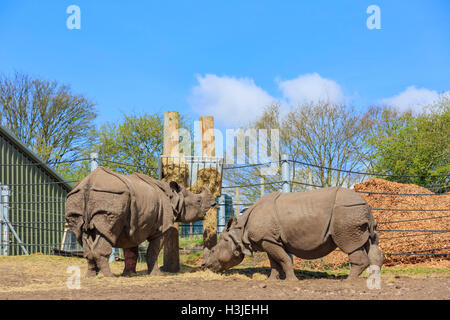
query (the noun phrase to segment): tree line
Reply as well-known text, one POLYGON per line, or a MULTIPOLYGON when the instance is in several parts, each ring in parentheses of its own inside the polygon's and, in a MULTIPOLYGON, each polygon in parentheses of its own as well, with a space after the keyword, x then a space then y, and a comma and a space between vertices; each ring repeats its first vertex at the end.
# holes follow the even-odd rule
MULTIPOLYGON (((292 180, 305 183, 292 184, 293 190, 304 190, 312 187, 306 185, 333 186, 350 186, 369 177, 357 172, 368 172, 393 181, 412 183, 426 187, 436 192, 445 192, 449 191, 450 155, 450 101, 448 96, 443 95, 434 104, 424 107, 421 112, 399 111, 394 107, 372 106, 364 110, 345 105, 335 105, 324 102, 308 103, 292 106, 287 110, 279 105, 262 106, 263 114, 248 124, 248 128, 280 130, 280 154, 285 153, 291 157, 292 180)), ((16 73, 12 76, 0 75, 0 124, 8 129, 43 160, 48 163, 68 181, 79 180, 89 173, 88 160, 74 161, 81 158, 88 159, 91 152, 99 152, 99 157, 106 160, 109 168, 126 173, 130 173, 137 170, 153 176, 157 174, 158 159, 163 147, 163 115, 159 113, 123 114, 121 120, 96 126, 95 121, 98 115, 93 101, 84 95, 73 92, 70 86, 21 73, 16 73)), ((226 178, 230 184, 245 184, 280 181, 279 174, 269 177, 262 175, 260 166, 228 171, 226 178)), ((243 196, 249 199, 257 198, 260 188, 255 187, 244 191, 243 196)), ((188 115, 182 115, 183 127, 190 126, 188 115)), ((265 187, 268 192, 279 188, 276 184, 265 187)))

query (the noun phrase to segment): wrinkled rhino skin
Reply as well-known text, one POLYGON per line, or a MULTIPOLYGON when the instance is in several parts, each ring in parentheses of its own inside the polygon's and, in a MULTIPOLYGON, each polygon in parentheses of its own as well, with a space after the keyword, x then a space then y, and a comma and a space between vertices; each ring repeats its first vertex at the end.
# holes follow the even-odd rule
POLYGON ((275 192, 262 197, 240 217, 230 219, 218 243, 204 260, 203 266, 217 272, 223 271, 240 263, 243 259, 245 254, 250 255, 255 251, 267 252, 271 267, 271 273, 269 279, 281 279, 284 273, 286 279, 296 279, 293 270, 293 265, 289 253, 304 259, 316 259, 327 255, 338 247, 344 252, 348 254, 351 267, 349 278, 356 278, 370 265, 376 265, 381 268, 383 261, 383 255, 378 246, 378 237, 376 231, 376 223, 372 215, 370 207, 362 196, 352 190, 338 187, 331 187, 308 192, 286 193, 275 192))
POLYGON ((149 274, 159 274, 157 258, 163 244, 163 235, 174 228, 174 222, 192 222, 204 219, 206 212, 216 205, 214 197, 206 187, 200 194, 194 194, 174 182, 167 183, 155 180, 145 175, 136 173, 129 175, 121 175, 100 166, 80 182, 74 188, 67 196, 65 216, 69 227, 74 233, 78 241, 82 245, 88 264, 88 271, 86 276, 94 276, 101 272, 106 276, 112 276, 108 261, 113 248, 124 248, 125 262, 124 274, 135 272, 135 268, 138 255, 138 245, 148 239, 149 245, 146 256, 149 274))

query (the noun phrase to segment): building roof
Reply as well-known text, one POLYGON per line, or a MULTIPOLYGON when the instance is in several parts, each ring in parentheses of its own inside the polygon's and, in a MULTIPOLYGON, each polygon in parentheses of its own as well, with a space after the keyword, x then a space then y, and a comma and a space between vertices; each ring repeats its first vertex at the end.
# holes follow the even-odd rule
POLYGON ((8 140, 28 157, 32 162, 41 164, 39 167, 43 170, 50 176, 59 182, 61 182, 61 184, 67 191, 71 191, 73 187, 53 169, 50 167, 23 143, 17 138, 14 134, 4 127, 0 125, 0 135, 4 136, 8 140))

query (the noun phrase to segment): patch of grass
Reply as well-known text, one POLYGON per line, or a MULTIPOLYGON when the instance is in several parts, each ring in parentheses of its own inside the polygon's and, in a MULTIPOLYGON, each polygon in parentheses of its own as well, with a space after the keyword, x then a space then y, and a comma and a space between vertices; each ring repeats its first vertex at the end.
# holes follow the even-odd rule
POLYGON ((193 248, 195 247, 202 248, 203 244, 203 236, 201 235, 191 235, 193 236, 181 237, 179 240, 179 244, 180 248, 193 248))
POLYGON ((193 251, 187 255, 183 255, 181 259, 182 263, 190 265, 197 266, 201 264, 202 256, 203 256, 202 252, 197 251, 193 251))
POLYGON ((381 275, 404 276, 450 276, 450 269, 447 268, 429 267, 403 266, 401 267, 389 267, 381 269, 381 275))

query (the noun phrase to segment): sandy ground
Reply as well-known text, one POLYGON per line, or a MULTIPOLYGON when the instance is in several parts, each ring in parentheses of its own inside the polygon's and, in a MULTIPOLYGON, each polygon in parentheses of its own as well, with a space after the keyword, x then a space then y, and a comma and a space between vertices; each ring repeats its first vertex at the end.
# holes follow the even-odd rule
POLYGON ((60 289, 52 290, 0 292, 0 299, 77 299, 97 300, 152 299, 183 300, 187 299, 212 300, 297 300, 362 299, 366 300, 381 299, 412 299, 416 300, 443 299, 450 300, 450 278, 443 279, 439 278, 415 279, 407 277, 400 277, 388 282, 383 278, 381 290, 368 290, 363 279, 350 283, 341 280, 321 279, 312 279, 292 282, 280 281, 250 281, 241 279, 211 280, 205 280, 198 277, 188 281, 170 280, 162 282, 158 281, 150 282, 145 285, 136 285, 121 287, 88 287, 77 290, 60 289))
POLYGON ((392 268, 384 270, 381 279, 381 290, 370 290, 367 286, 367 274, 363 274, 359 279, 352 281, 345 281, 347 271, 335 272, 296 270, 298 281, 268 281, 269 268, 265 267, 243 267, 230 270, 224 274, 215 274, 209 271, 202 271, 195 267, 183 266, 180 273, 155 277, 146 275, 144 264, 139 264, 137 276, 123 277, 119 276, 123 266, 122 262, 115 262, 111 264, 113 272, 118 276, 113 278, 97 277, 89 280, 83 277, 86 267, 84 259, 47 256, 30 256, 26 257, 0 257, 0 299, 49 299, 64 300, 68 299, 85 300, 110 300, 147 299, 184 300, 188 299, 201 300, 292 300, 355 299, 374 300, 395 299, 450 300, 450 271, 445 268, 392 268), (79 289, 69 289, 67 284, 76 286, 74 274, 69 267, 80 270, 81 274, 79 289))

